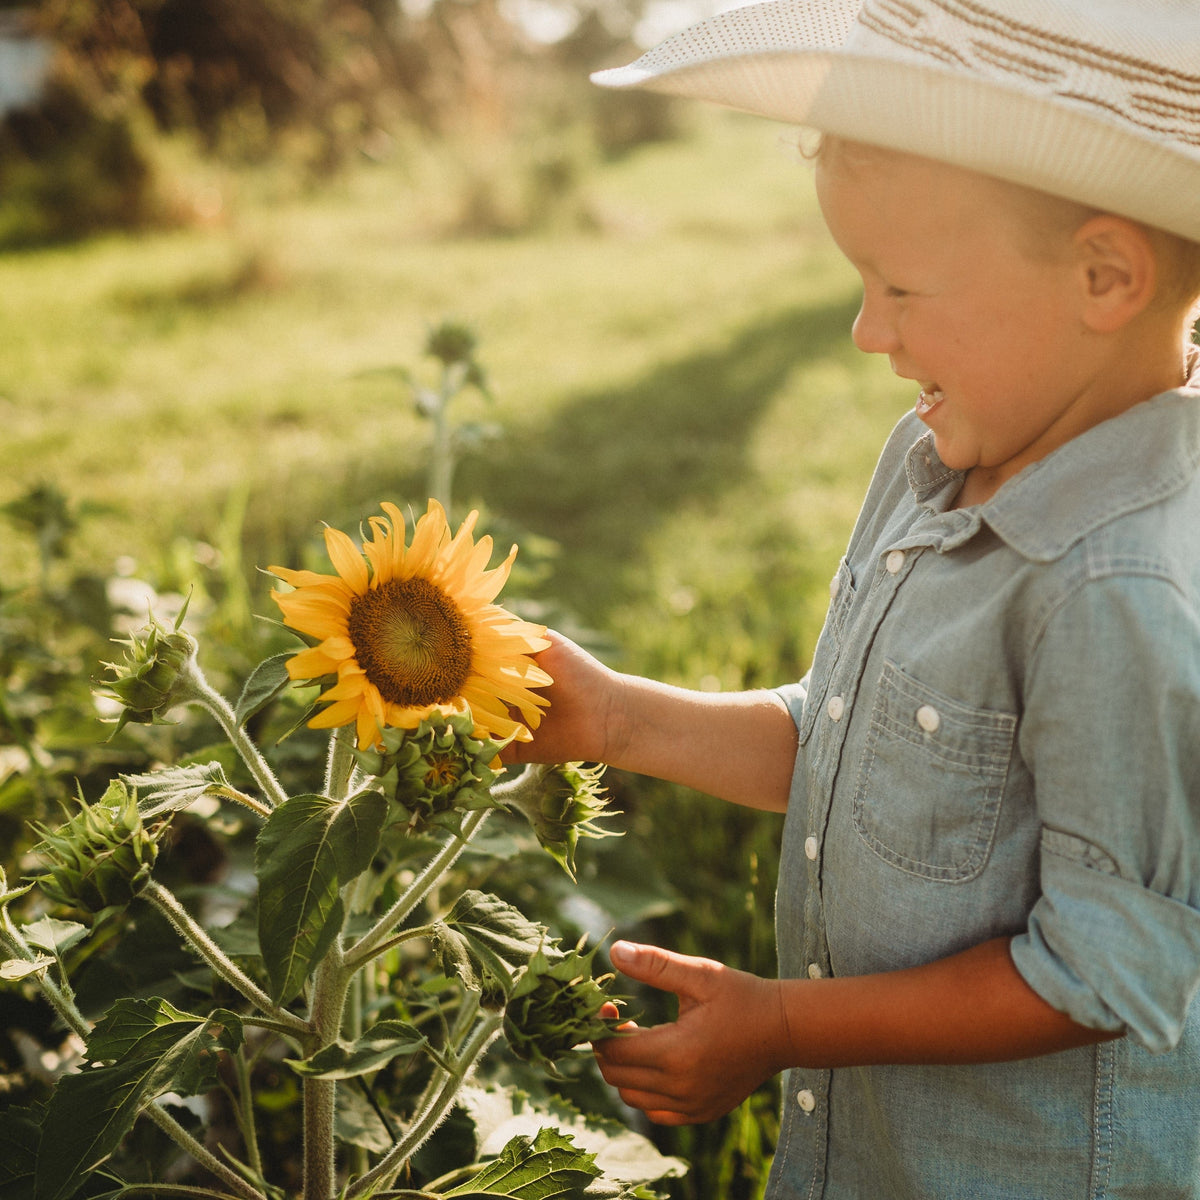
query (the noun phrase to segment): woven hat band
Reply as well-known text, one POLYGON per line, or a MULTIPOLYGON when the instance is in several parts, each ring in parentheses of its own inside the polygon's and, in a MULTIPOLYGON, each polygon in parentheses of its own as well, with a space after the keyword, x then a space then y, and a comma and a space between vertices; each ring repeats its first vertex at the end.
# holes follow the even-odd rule
POLYGON ((1180 52, 1178 4, 1123 4, 1116 13, 1123 49, 1104 44, 1106 3, 1006 3, 1003 9, 969 0, 866 0, 844 44, 845 51, 926 66, 938 66, 1035 94, 1052 95, 1170 141, 1200 148, 1200 44, 1192 44, 1190 56, 1180 52), (1154 20, 1156 13, 1169 13, 1176 12, 1174 24, 1154 20))

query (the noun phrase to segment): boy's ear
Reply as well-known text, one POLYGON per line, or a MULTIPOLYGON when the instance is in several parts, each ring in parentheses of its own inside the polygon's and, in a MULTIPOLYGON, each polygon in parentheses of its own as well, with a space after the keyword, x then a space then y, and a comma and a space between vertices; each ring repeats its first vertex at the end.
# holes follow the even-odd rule
POLYGON ((1135 222, 1115 215, 1102 214, 1088 220, 1077 230, 1074 238, 1084 324, 1096 333, 1116 332, 1150 306, 1156 294, 1158 283, 1158 264, 1154 246, 1147 232, 1135 222))

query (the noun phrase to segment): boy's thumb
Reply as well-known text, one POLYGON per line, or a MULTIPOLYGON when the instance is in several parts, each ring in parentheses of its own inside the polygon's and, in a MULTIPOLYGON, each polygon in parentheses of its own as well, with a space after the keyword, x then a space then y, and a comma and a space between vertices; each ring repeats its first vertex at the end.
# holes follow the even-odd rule
POLYGON ((697 985, 710 967, 718 965, 708 961, 678 954, 655 946, 619 941, 611 947, 610 958, 614 966, 626 976, 659 989, 681 995, 694 995, 697 985))

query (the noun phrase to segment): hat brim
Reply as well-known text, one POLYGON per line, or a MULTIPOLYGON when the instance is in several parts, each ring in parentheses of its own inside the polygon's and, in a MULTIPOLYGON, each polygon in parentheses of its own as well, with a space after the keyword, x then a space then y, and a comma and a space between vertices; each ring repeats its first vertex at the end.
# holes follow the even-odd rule
MULTIPOLYGON (((1195 153, 1070 98, 1036 93, 931 64, 925 65, 843 50, 838 43, 806 49, 772 50, 764 30, 763 44, 730 53, 714 52, 703 22, 671 40, 673 55, 665 57, 652 51, 631 65, 595 73, 591 78, 602 87, 634 88, 708 101, 775 120, 874 145, 884 146, 974 170, 1128 217, 1200 242, 1200 151, 1195 153), (695 47, 689 60, 687 38, 695 47)), ((858 8, 857 0, 842 6, 843 16, 858 8)), ((734 10, 745 21, 751 9, 734 10)))

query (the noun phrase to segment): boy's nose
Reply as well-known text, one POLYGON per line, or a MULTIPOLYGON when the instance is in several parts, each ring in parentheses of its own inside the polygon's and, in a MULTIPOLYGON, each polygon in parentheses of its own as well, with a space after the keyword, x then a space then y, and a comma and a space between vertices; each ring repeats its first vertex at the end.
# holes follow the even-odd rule
POLYGON ((852 326, 852 339, 857 347, 866 353, 894 354, 900 346, 892 322, 879 310, 881 306, 865 296, 852 326))

